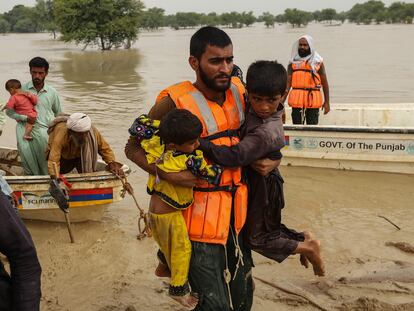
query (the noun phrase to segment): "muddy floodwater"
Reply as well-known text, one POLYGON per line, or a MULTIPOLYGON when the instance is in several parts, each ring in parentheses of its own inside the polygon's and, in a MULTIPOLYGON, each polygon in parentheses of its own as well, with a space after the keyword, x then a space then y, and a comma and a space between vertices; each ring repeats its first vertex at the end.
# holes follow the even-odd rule
MULTIPOLYGON (((281 167, 285 181, 286 205, 283 214, 285 224, 299 230, 309 228, 321 241, 328 276, 315 278, 311 270, 300 267, 299 257, 291 257, 280 265, 259 255, 254 255, 255 265, 253 275, 265 281, 255 280, 256 287, 253 310, 414 310, 414 254, 385 244, 389 242, 404 242, 414 244, 414 175, 360 172, 294 167, 281 167), (306 298, 287 293, 280 288, 299 293, 306 298), (381 216, 385 217, 399 226, 399 230, 381 216)), ((125 158, 123 149, 128 136, 127 130, 136 116, 149 110, 157 94, 162 88, 179 81, 193 78, 193 74, 187 63, 189 39, 194 29, 178 31, 166 30, 142 33, 132 49, 106 52, 96 51, 52 40, 48 34, 28 34, 0 36, 2 55, 0 62, 0 84, 13 77, 26 82, 30 77, 27 63, 33 56, 43 56, 50 61, 50 72, 46 80, 60 92, 64 111, 71 113, 78 111, 87 112, 113 148, 119 161, 127 163, 133 169, 130 178, 141 206, 146 207, 150 198, 145 193, 146 175, 125 158)), ((156 245, 150 238, 137 242, 137 212, 132 199, 127 197, 124 201, 110 205, 102 221, 74 224, 73 229, 77 242, 70 245, 66 229, 62 224, 26 221, 37 247, 43 270, 42 281, 42 311, 182 310, 167 295, 166 286, 152 274, 156 264, 156 245)), ((259 24, 247 29, 227 30, 234 42, 235 61, 245 72, 252 61, 260 59, 276 59, 287 65, 292 43, 304 31, 314 36, 317 48, 324 58, 331 88, 331 103, 414 103, 414 63, 407 57, 414 47, 414 25, 376 25, 368 26, 346 25, 331 27, 310 24, 306 29, 292 29, 282 25, 268 30, 259 24)), ((15 146, 14 123, 8 120, 0 140, 0 145, 15 146)), ((7 92, 0 88, 0 103, 8 100, 7 92)))

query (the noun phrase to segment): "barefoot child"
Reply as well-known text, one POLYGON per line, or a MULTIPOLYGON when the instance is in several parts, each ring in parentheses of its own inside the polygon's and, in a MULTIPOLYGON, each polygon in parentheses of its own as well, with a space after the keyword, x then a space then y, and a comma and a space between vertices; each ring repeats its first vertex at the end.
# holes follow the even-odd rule
POLYGON ((323 276, 325 272, 323 262, 320 255, 320 244, 318 240, 314 240, 309 232, 300 233, 288 228, 281 223, 281 210, 284 206, 283 187, 283 180, 278 170, 274 170, 266 176, 262 176, 252 168, 256 160, 266 158, 277 160, 283 158, 280 150, 284 145, 284 137, 282 120, 283 108, 282 100, 286 89, 287 76, 285 68, 275 61, 257 61, 250 66, 247 73, 246 85, 250 106, 246 114, 246 120, 241 129, 241 140, 239 144, 231 147, 214 145, 206 140, 200 138, 200 149, 204 152, 206 157, 221 165, 230 167, 245 166, 245 172, 249 187, 249 208, 244 232, 246 241, 254 251, 274 260, 281 262, 291 254, 300 254, 301 262, 306 268, 311 261, 315 275, 323 276))
MULTIPOLYGON (((165 258, 171 273, 171 279, 169 293, 172 298, 191 310, 195 308, 198 302, 198 296, 190 291, 188 277, 191 253, 191 246, 183 216, 181 211, 189 207, 193 201, 193 188, 177 186, 158 178, 158 176, 150 175, 147 185, 147 191, 151 196, 149 211, 150 215, 150 223, 153 235, 165 258)), ((132 136, 136 136, 138 141, 146 153, 148 163, 155 163, 157 168, 166 172, 177 172, 185 170, 189 170, 195 175, 217 185, 220 179, 221 169, 217 166, 207 165, 200 150, 196 150, 199 145, 198 139, 202 132, 202 125, 198 118, 188 111, 180 109, 174 109, 165 116, 162 121, 152 120, 143 115, 136 119, 129 131, 132 136)))
POLYGON ((11 97, 5 107, 6 110, 14 110, 17 114, 23 115, 27 117, 25 128, 25 132, 23 138, 29 140, 33 139, 31 135, 32 130, 37 116, 37 112, 34 107, 37 103, 37 96, 29 92, 23 92, 21 89, 21 85, 20 81, 15 79, 11 79, 6 82, 5 86, 6 90, 10 93, 11 97))

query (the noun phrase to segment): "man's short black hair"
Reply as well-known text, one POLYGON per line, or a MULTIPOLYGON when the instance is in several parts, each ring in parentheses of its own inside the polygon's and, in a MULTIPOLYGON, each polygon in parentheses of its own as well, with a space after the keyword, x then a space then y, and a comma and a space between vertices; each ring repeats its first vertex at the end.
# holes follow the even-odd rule
POLYGON ((202 131, 202 124, 200 120, 193 114, 189 111, 184 109, 174 109, 166 114, 162 120, 159 129, 159 133, 163 143, 166 144, 172 143, 174 144, 181 145, 187 142, 197 139, 201 135, 202 131))
POLYGON ((11 79, 9 80, 5 83, 5 87, 7 91, 10 91, 10 89, 19 89, 21 88, 21 84, 19 80, 15 79, 11 79))
POLYGON ((222 30, 216 27, 210 26, 206 26, 201 28, 191 37, 190 46, 190 54, 198 59, 200 59, 202 55, 205 51, 208 45, 214 46, 222 48, 226 47, 232 44, 230 37, 222 30))
POLYGON ((252 93, 256 94, 260 96, 267 96, 271 97, 279 95, 284 95, 287 85, 287 74, 286 70, 283 65, 280 64, 276 61, 271 61, 261 60, 255 62, 249 66, 247 73, 246 80, 246 88, 248 93, 252 93))
POLYGON ((30 60, 29 65, 30 69, 34 67, 38 67, 45 68, 46 72, 49 70, 49 64, 46 59, 45 59, 41 57, 35 57, 30 60))

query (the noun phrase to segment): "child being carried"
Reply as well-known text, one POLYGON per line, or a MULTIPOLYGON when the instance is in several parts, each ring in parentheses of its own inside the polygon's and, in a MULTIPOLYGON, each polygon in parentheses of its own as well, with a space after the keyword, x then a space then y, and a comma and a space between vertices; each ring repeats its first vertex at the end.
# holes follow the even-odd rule
POLYGON ((13 111, 19 114, 27 117, 26 122, 25 128, 25 132, 23 138, 27 140, 33 140, 31 134, 35 121, 36 123, 37 112, 34 107, 37 103, 37 96, 29 92, 23 92, 21 89, 21 84, 19 80, 11 79, 6 82, 5 86, 6 90, 10 93, 11 97, 4 108, 8 111, 13 111))
MULTIPOLYGON (((191 310, 195 308, 198 302, 198 298, 196 294, 190 291, 188 280, 191 252, 191 244, 189 239, 186 225, 181 211, 189 207, 193 201, 193 189, 189 187, 178 186, 161 179, 157 175, 149 175, 147 186, 147 191, 151 196, 149 211, 150 215, 150 223, 153 235, 165 258, 171 273, 171 279, 169 293, 172 298, 191 310)), ((179 172, 185 170, 190 170, 196 176, 213 184, 218 184, 221 176, 221 168, 216 165, 208 165, 205 160, 201 151, 197 150, 199 143, 198 139, 202 132, 202 125, 199 119, 189 111, 181 109, 174 109, 165 116, 162 121, 152 120, 145 115, 141 115, 134 123, 129 130, 130 134, 137 137, 137 141, 145 151, 148 163, 156 163, 156 168, 168 172, 179 172)))

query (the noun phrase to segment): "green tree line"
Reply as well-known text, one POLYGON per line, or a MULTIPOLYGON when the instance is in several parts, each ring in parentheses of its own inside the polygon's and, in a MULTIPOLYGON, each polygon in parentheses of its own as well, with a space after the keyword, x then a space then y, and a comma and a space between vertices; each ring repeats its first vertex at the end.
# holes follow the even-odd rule
POLYGON ((286 9, 283 14, 274 15, 268 11, 257 17, 251 12, 230 12, 219 14, 212 12, 207 14, 192 12, 180 12, 170 15, 166 15, 164 9, 155 7, 146 9, 142 1, 136 0, 36 0, 35 6, 29 7, 22 5, 16 5, 11 10, 0 15, 0 33, 15 32, 19 33, 30 32, 52 32, 55 38, 58 31, 61 35, 61 39, 65 41, 73 41, 80 44, 89 45, 97 45, 103 50, 124 46, 128 49, 137 37, 139 29, 154 30, 163 27, 170 27, 174 29, 197 27, 206 25, 235 28, 248 27, 256 22, 263 22, 266 27, 274 27, 276 23, 281 24, 286 23, 294 27, 304 27, 310 22, 322 22, 327 23, 348 21, 352 23, 362 24, 381 23, 413 23, 414 13, 414 3, 395 2, 387 7, 382 1, 371 0, 361 4, 355 4, 349 11, 339 12, 331 8, 309 12, 293 8, 286 9))

